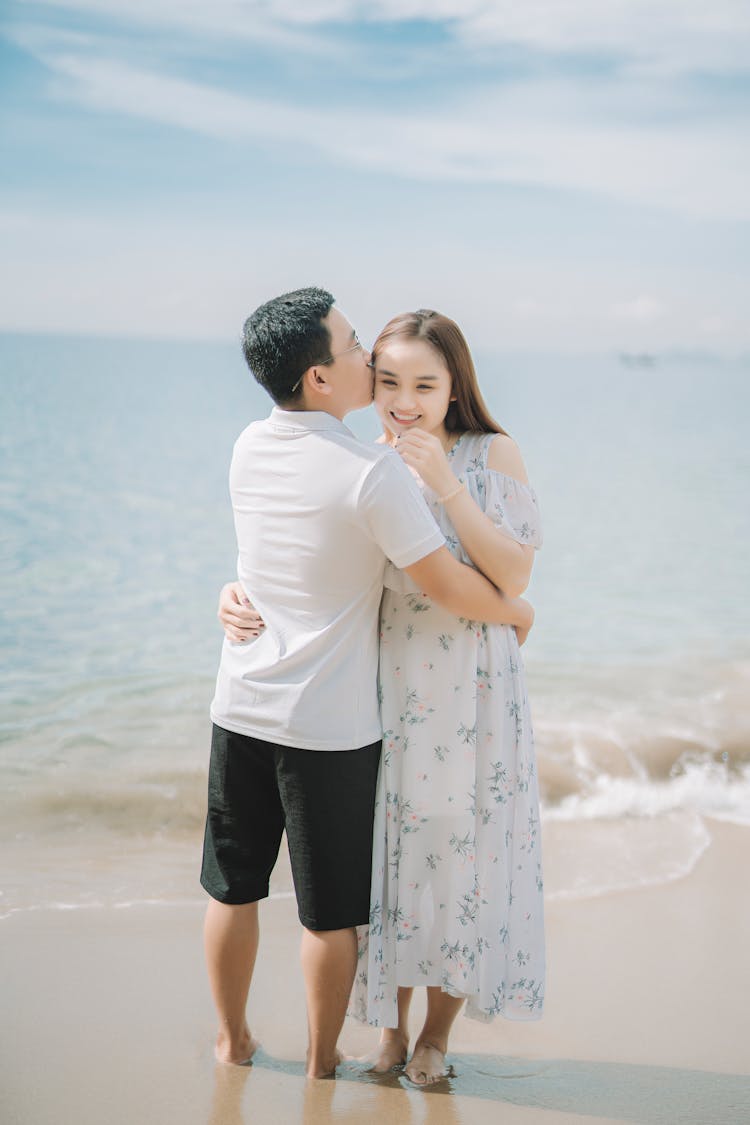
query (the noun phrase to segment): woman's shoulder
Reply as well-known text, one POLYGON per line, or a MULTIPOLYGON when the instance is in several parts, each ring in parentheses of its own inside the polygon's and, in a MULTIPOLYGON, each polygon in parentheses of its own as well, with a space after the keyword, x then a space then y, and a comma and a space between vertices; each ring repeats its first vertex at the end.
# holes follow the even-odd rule
POLYGON ((510 435, 504 434, 490 435, 486 466, 490 470, 499 472, 525 485, 529 483, 526 468, 518 445, 510 435))

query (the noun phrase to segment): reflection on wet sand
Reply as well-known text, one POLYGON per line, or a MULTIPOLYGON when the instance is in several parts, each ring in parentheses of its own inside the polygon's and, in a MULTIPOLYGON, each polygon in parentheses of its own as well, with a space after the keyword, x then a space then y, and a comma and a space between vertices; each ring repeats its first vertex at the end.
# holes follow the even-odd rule
POLYGON ((215 1069, 213 1098, 208 1125, 243 1125, 242 1106, 242 1099, 246 1084, 252 1068, 235 1066, 217 1063, 215 1069))
POLYGON ((346 1063, 339 1068, 337 1080, 324 1079, 310 1080, 305 1077, 303 1063, 272 1058, 260 1049, 252 1067, 242 1068, 216 1064, 213 1100, 207 1125, 262 1125, 267 1121, 299 1121, 303 1125, 320 1125, 324 1122, 340 1121, 353 1125, 370 1122, 380 1116, 400 1125, 459 1125, 466 1120, 451 1097, 435 1098, 435 1094, 451 1095, 450 1079, 439 1082, 426 1093, 410 1085, 401 1071, 377 1076, 358 1063, 346 1063))
POLYGON ((293 1120, 308 1125, 337 1121, 357 1125, 380 1118, 403 1125, 465 1125, 476 1120, 481 1104, 494 1103, 492 1112, 535 1109, 542 1114, 572 1114, 593 1119, 626 1120, 637 1125, 700 1125, 734 1125, 750 1116, 750 1077, 655 1066, 567 1060, 524 1060, 482 1055, 457 1055, 453 1074, 425 1091, 411 1086, 401 1071, 377 1076, 358 1063, 342 1064, 336 1080, 306 1080, 302 1063, 274 1059, 260 1050, 251 1069, 216 1066, 214 1098, 208 1125, 258 1125, 267 1120, 293 1120))

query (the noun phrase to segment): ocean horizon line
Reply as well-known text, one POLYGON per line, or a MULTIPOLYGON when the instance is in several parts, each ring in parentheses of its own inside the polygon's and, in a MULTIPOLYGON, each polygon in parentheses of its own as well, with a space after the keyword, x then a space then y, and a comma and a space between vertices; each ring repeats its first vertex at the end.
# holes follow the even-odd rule
MULTIPOLYGON (((643 369, 652 372, 660 367, 675 364, 689 364, 697 366, 750 366, 750 349, 704 349, 684 346, 677 342, 665 348, 636 347, 626 344, 604 347, 570 347, 562 345, 555 347, 516 347, 489 349, 480 345, 473 349, 475 355, 482 358, 513 357, 543 360, 549 358, 575 360, 615 362, 631 370, 643 369)), ((184 345, 225 346, 240 347, 241 327, 231 334, 209 334, 189 332, 179 335, 171 333, 157 334, 148 332, 100 331, 78 329, 17 327, 0 325, 0 338, 16 342, 25 341, 55 341, 90 343, 119 343, 160 346, 184 345)))

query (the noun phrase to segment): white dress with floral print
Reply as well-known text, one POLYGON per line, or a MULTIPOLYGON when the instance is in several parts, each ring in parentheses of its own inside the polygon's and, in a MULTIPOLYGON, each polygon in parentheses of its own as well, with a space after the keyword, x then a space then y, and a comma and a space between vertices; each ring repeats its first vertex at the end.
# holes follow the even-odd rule
MULTIPOLYGON (((375 817, 370 927, 359 929, 359 962, 350 1011, 355 1017, 378 1026, 397 1026, 397 987, 435 985, 454 996, 467 999, 465 1014, 484 1021, 500 1014, 513 1019, 538 1019, 543 1007, 545 969, 542 880, 537 783, 532 729, 518 643, 513 628, 479 624, 451 616, 415 588, 407 575, 390 566, 381 612, 380 673, 384 738, 375 817)), ((536 495, 529 487, 487 467, 487 453, 494 435, 465 434, 449 454, 455 474, 503 533, 538 548, 542 543, 536 495)), ((424 494, 455 556, 470 563, 445 512, 427 487, 424 494)))

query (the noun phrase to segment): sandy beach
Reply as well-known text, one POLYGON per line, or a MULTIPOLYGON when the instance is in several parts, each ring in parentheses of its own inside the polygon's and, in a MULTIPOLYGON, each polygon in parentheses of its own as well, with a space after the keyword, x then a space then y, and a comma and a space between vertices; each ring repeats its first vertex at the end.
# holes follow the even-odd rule
MULTIPOLYGON (((397 1122, 508 1123, 636 1122, 640 1125, 740 1125, 750 1119, 750 966, 750 902, 744 877, 750 848, 749 830, 708 821, 712 842, 689 876, 668 883, 576 901, 552 901, 548 907, 549 988, 545 1018, 534 1024, 456 1022, 451 1059, 454 1074, 429 1093, 414 1089, 398 1075, 376 1080, 354 1062, 342 1066, 337 1082, 306 1082, 303 1075, 305 1036, 304 1002, 297 953, 299 932, 293 899, 280 896, 264 904, 262 947, 250 1002, 251 1023, 262 1044, 255 1066, 245 1069, 216 1066, 212 1053, 214 1017, 202 961, 200 904, 19 911, 1 925, 3 1020, 1 1117, 5 1125, 164 1123, 230 1125, 290 1122, 367 1122, 380 1115, 397 1122)), ((354 1056, 367 1052, 377 1033, 347 1022, 341 1045, 354 1056)))

